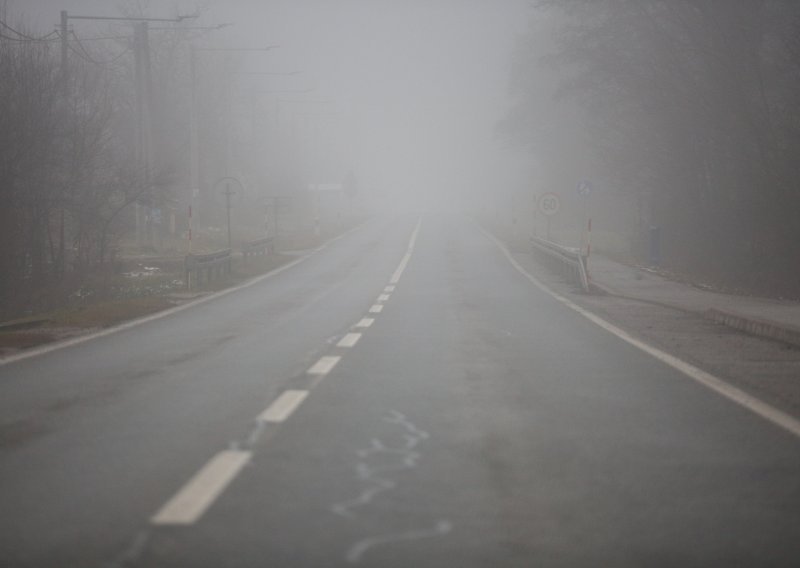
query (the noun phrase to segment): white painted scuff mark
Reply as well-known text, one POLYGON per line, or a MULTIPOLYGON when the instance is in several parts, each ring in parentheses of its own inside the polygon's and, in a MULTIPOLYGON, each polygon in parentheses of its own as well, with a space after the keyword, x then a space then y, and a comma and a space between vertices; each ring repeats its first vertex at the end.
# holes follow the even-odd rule
POLYGON ((419 429, 405 415, 393 410, 383 421, 400 426, 406 431, 403 447, 389 447, 376 437, 372 439, 368 448, 357 450, 356 454, 361 460, 356 466, 356 479, 370 485, 353 499, 335 504, 330 508, 335 514, 349 518, 355 518, 354 509, 369 505, 377 495, 396 487, 396 483, 392 480, 380 476, 388 473, 414 469, 421 455, 416 449, 420 442, 429 439, 429 434, 419 429), (369 457, 377 454, 393 454, 399 457, 399 462, 394 465, 386 465, 379 467, 370 466, 366 461, 369 457))
POLYGON ((387 448, 379 439, 372 439, 370 448, 358 451, 357 455, 363 460, 374 454, 397 454, 401 459, 400 463, 392 466, 372 467, 363 461, 358 463, 356 467, 356 478, 371 485, 355 498, 332 506, 332 511, 341 516, 352 518, 356 516, 353 510, 370 504, 376 496, 397 486, 396 482, 379 476, 383 474, 415 468, 421 455, 410 449, 416 446, 419 440, 409 436, 406 439, 406 448, 387 448))
MULTIPOLYGON (((332 505, 330 510, 335 514, 351 520, 357 518, 357 511, 371 504, 380 495, 398 487, 397 481, 388 478, 386 474, 415 469, 422 456, 418 449, 421 443, 431 437, 427 432, 419 428, 402 413, 392 410, 383 420, 387 423, 398 426, 403 430, 403 442, 397 446, 389 446, 377 438, 372 438, 368 447, 357 450, 356 454, 360 460, 355 467, 356 478, 367 485, 363 491, 354 498, 332 505), (368 463, 368 459, 375 456, 395 456, 397 461, 388 465, 373 466, 368 463)), ((374 547, 390 543, 436 537, 449 533, 452 529, 452 524, 446 520, 439 520, 432 529, 415 529, 397 533, 390 533, 372 536, 358 541, 349 548, 346 557, 348 563, 353 564, 359 563, 365 554, 374 547)))
POLYGON ((357 542, 350 548, 346 556, 347 562, 351 564, 358 564, 369 550, 378 546, 383 545, 406 541, 410 541, 440 537, 448 534, 452 531, 453 527, 452 523, 446 520, 438 520, 433 528, 414 530, 401 533, 376 536, 367 538, 357 542))
POLYGON ((136 534, 134 538, 130 543, 116 558, 105 564, 105 568, 127 568, 136 565, 147 548, 152 537, 151 533, 147 530, 143 530, 136 534))

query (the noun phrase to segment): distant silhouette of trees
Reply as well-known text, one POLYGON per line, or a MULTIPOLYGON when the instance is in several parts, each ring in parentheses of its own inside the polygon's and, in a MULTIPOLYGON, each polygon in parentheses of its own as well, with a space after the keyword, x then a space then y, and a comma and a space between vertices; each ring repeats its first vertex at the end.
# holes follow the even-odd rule
POLYGON ((512 70, 513 106, 501 129, 510 140, 531 145, 545 169, 559 167, 559 153, 577 148, 589 151, 607 183, 619 190, 615 196, 637 213, 639 231, 652 224, 662 226, 668 246, 664 260, 677 269, 732 285, 777 292, 800 294, 800 48, 800 3, 777 0, 548 0, 537 3, 531 32, 520 42, 512 70), (578 126, 567 135, 553 136, 547 116, 564 116, 564 108, 574 109, 578 126), (549 41, 536 36, 546 27, 549 41))
MULTIPOLYGON (((178 172, 187 177, 188 163, 188 50, 181 31, 158 36, 151 40, 153 88, 145 94, 143 87, 136 87, 137 74, 134 39, 126 32, 109 41, 87 44, 70 31, 67 74, 64 70, 59 33, 37 36, 21 23, 10 24, 9 12, 0 4, 0 204, 0 317, 19 314, 21 306, 32 305, 32 300, 70 283, 73 289, 87 276, 108 270, 121 235, 135 232, 134 203, 147 208, 162 207, 172 199, 178 172), (149 105, 148 148, 143 148, 142 103, 149 105), (144 151, 150 154, 149 163, 144 167, 144 151)), ((63 296, 52 298, 55 304, 63 302, 63 296)))

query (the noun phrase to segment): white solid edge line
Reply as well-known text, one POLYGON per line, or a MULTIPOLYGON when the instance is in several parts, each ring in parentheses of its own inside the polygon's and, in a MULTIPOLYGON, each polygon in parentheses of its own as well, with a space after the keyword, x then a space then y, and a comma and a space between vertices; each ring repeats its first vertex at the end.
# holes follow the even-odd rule
POLYGON ((369 310, 370 313, 379 313, 382 311, 383 307, 382 305, 377 304, 372 306, 371 306, 369 310))
POLYGON ((800 421, 713 375, 657 348, 647 344, 607 321, 583 308, 552 290, 524 269, 513 257, 506 247, 498 239, 476 224, 481 232, 501 250, 513 267, 537 287, 563 304, 612 334, 677 370, 716 393, 734 402, 800 438, 800 421))
POLYGON ((192 307, 208 302, 254 285, 262 281, 277 275, 310 258, 335 242, 362 228, 368 222, 366 221, 335 237, 300 257, 288 263, 236 286, 222 290, 165 310, 120 324, 116 326, 33 349, 5 357, 0 357, 0 366, 12 363, 76 345, 106 336, 169 316, 192 307))
POLYGON ((337 344, 338 347, 349 348, 354 347, 360 339, 362 335, 361 333, 347 333, 337 344))
POLYGON ((256 419, 261 422, 276 423, 282 423, 289 418, 305 399, 309 395, 308 391, 302 390, 286 390, 264 410, 256 419))
POLYGON ((341 358, 340 356, 323 356, 310 368, 308 369, 307 373, 313 375, 324 375, 329 373, 338 363, 341 358))
POLYGON ((374 318, 363 318, 354 326, 356 327, 363 328, 367 328, 371 326, 374 322, 374 318))
POLYGON ((377 300, 379 302, 385 302, 389 300, 390 299, 390 295, 388 294, 380 294, 377 300))
POLYGON ((251 452, 238 450, 225 450, 216 455, 179 490, 151 519, 151 523, 158 525, 187 525, 196 522, 213 503, 251 458, 251 452))

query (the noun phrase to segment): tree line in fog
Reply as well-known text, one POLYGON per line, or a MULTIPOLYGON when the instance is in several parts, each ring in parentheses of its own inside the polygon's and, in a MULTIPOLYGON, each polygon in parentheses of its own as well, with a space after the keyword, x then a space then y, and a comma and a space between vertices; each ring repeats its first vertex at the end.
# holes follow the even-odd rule
POLYGON ((630 210, 632 243, 641 256, 648 227, 660 226, 664 245, 664 262, 674 269, 728 283, 775 292, 797 293, 800 255, 800 79, 800 3, 777 0, 548 0, 537 2, 530 31, 521 39, 513 62, 512 79, 513 107, 501 126, 505 138, 531 148, 547 181, 556 184, 574 180, 576 168, 604 181, 603 199, 630 210))
MULTIPOLYGON (((151 33, 146 39, 134 25, 109 27, 110 32, 84 38, 70 30, 65 44, 58 30, 44 36, 32 31, 5 8, 0 11, 0 222, 0 311, 14 311, 14 305, 37 303, 37 295, 53 295, 54 304, 64 300, 53 289, 71 290, 88 274, 103 273, 113 259, 121 236, 136 230, 134 209, 141 208, 141 217, 177 204, 179 192, 186 193, 189 162, 189 100, 191 95, 188 41, 201 34, 177 29, 151 33)), ((219 132, 223 113, 223 82, 208 79, 204 87, 202 128, 219 132)), ((219 137, 209 136, 205 148, 210 160, 221 153, 219 137)), ((140 231, 156 229, 140 220, 140 231)))

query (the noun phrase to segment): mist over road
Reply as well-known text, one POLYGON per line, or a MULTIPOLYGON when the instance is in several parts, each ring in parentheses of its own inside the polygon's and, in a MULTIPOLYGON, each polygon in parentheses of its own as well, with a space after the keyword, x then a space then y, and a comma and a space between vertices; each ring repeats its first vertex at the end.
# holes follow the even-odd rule
POLYGON ((800 454, 796 438, 703 387, 596 326, 528 283, 471 220, 428 212, 376 218, 294 266, 246 288, 146 324, 0 368, 0 566, 495 566, 793 565, 799 553, 800 454))

